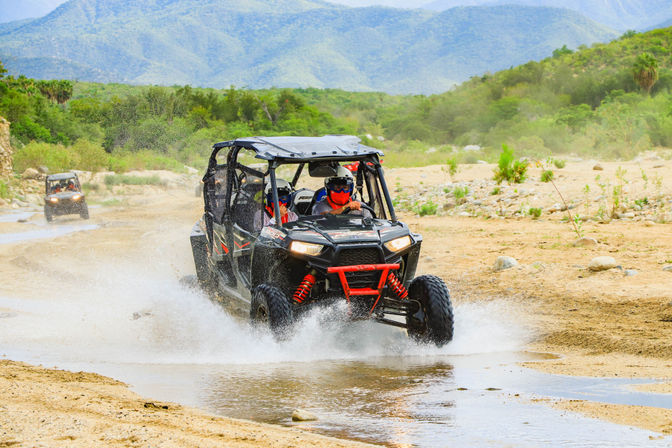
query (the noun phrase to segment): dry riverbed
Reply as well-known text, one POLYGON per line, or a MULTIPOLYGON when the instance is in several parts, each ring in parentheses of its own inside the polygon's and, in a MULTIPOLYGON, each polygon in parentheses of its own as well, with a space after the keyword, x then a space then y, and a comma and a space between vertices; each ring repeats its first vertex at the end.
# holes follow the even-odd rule
MULTIPOLYGON (((594 162, 573 162, 556 172, 556 183, 580 224, 579 233, 596 241, 584 246, 573 245, 578 238, 553 187, 538 181, 540 170, 532 169, 529 182, 516 186, 503 186, 493 195, 492 165, 463 165, 453 180, 439 167, 387 170, 389 186, 405 197, 401 217, 425 239, 419 272, 437 274, 448 282, 455 302, 503 300, 510 304, 516 324, 528 329, 531 335, 528 350, 560 354, 558 359, 527 363, 530 367, 554 374, 609 377, 660 378, 660 385, 636 385, 639 390, 669 394, 672 362, 672 296, 669 291, 672 272, 663 269, 672 264, 672 202, 672 162, 649 157, 638 162, 602 163, 603 171, 593 171, 594 162), (617 266, 600 272, 587 269, 592 259, 600 256, 613 257, 617 266), (514 257, 519 265, 498 272, 492 269, 498 256, 514 257), (412 209, 430 201, 437 206, 437 215, 418 217, 412 209), (613 197, 602 185, 623 185, 619 208, 612 211, 613 197), (454 187, 468 187, 466 198, 455 198, 454 187), (529 208, 542 208, 540 219, 531 219, 529 208)), ((50 446, 223 446, 351 446, 347 443, 295 430, 214 417, 170 403, 159 403, 135 395, 118 382, 94 374, 72 373, 6 361, 0 363, 0 442, 7 446, 41 445, 50 446)), ((101 257, 117 257, 133 249, 137 235, 163 232, 177 242, 183 233, 184 254, 189 254, 187 232, 203 206, 194 194, 195 178, 172 179, 167 173, 169 186, 125 186, 109 191, 104 187, 90 196, 107 205, 92 210, 90 223, 100 225, 98 229, 52 239, 0 246, 0 270, 9 281, 2 281, 0 294, 20 297, 30 293, 36 275, 41 275, 41 288, 57 287, 60 271, 44 262, 51 257, 61 257, 73 243, 88 249, 69 259, 71 269, 83 268, 101 257)), ((578 400, 548 400, 549 405, 623 424, 638 426, 664 434, 672 434, 672 410, 635 406, 611 405, 578 400)), ((43 217, 36 215, 25 223, 0 223, 0 233, 14 233, 43 217)), ((175 260, 177 271, 189 272, 191 259, 175 260)))

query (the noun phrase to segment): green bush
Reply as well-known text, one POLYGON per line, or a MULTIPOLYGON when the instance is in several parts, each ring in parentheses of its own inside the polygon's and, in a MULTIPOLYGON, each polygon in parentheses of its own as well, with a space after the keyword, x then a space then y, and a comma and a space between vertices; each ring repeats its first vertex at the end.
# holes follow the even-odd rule
POLYGON ((90 183, 86 182, 82 184, 82 189, 86 192, 98 191, 100 189, 100 185, 96 183, 90 183))
POLYGON ((536 219, 540 217, 542 213, 542 209, 541 208, 537 208, 531 207, 527 213, 535 219, 536 219))
POLYGON ((439 206, 430 200, 429 201, 416 207, 414 211, 419 215, 422 216, 430 215, 434 215, 436 214, 439 206))
POLYGON ((541 176, 541 180, 542 182, 547 183, 553 180, 554 176, 554 172, 551 170, 546 170, 542 172, 541 176))
POLYGON ((459 200, 466 197, 469 192, 469 190, 468 186, 463 186, 465 187, 455 187, 453 190, 453 194, 455 198, 455 199, 459 200))
POLYGON ((457 159, 456 157, 452 157, 448 159, 447 159, 446 163, 448 170, 449 174, 451 178, 457 173, 458 167, 457 159))
POLYGON ((75 142, 71 149, 77 156, 79 160, 78 169, 95 172, 108 168, 110 155, 99 145, 90 142, 84 139, 80 139, 75 142))
POLYGON ((10 198, 10 193, 8 184, 3 181, 0 181, 0 198, 6 199, 10 198))
POLYGON ((562 159, 552 159, 553 163, 554 164, 556 168, 561 169, 565 167, 566 165, 566 161, 562 159))
POLYGON ((50 173, 56 173, 66 171, 77 168, 79 160, 77 154, 61 145, 46 143, 31 142, 16 152, 13 158, 15 171, 21 173, 26 169, 31 167, 36 168, 43 165, 48 167, 50 173))
POLYGON ((515 160, 513 149, 505 144, 502 144, 502 151, 499 158, 498 166, 495 170, 494 180, 498 183, 505 181, 509 183, 521 183, 525 181, 526 177, 526 172, 529 164, 527 161, 515 160))
POLYGON ((122 173, 131 170, 168 170, 178 172, 183 172, 186 170, 183 164, 170 156, 159 154, 155 152, 147 150, 144 150, 135 152, 121 151, 117 153, 113 153, 108 162, 109 169, 117 173, 122 173))

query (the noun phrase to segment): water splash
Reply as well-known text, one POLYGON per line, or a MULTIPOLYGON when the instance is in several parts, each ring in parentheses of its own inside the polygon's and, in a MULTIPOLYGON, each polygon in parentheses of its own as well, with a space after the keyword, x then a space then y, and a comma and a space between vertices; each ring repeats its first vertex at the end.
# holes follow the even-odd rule
POLYGON ((455 340, 443 348, 419 345, 409 340, 403 330, 371 322, 349 322, 333 319, 334 314, 342 314, 344 309, 316 309, 298 323, 290 340, 280 343, 275 341, 268 331, 250 326, 246 319, 240 319, 227 314, 222 307, 212 302, 200 291, 181 284, 177 275, 165 266, 143 262, 143 267, 127 264, 113 267, 103 264, 91 268, 94 277, 83 283, 76 281, 65 283, 62 290, 50 294, 48 299, 32 300, 0 299, 0 307, 16 312, 11 319, 3 319, 0 335, 5 350, 18 348, 44 357, 69 361, 195 364, 240 364, 313 361, 342 359, 352 360, 386 356, 417 356, 456 355, 521 350, 530 334, 511 320, 501 318, 513 315, 506 302, 458 303, 455 307, 455 340))

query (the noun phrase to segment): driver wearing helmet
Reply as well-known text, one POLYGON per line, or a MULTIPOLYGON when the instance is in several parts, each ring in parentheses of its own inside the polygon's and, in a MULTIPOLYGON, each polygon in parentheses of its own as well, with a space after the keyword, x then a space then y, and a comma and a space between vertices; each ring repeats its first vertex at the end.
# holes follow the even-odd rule
POLYGON ((329 177, 325 179, 326 196, 314 205, 312 212, 313 215, 332 214, 339 214, 348 213, 365 217, 372 217, 371 213, 363 207, 361 202, 353 200, 352 196, 354 191, 354 182, 353 177, 350 171, 340 165, 337 169, 336 176, 329 177))
MULTIPOLYGON (((292 188, 290 183, 282 179, 277 179, 276 181, 281 220, 282 224, 289 222, 295 221, 298 219, 298 215, 287 208, 291 205, 292 193, 292 188)), ((276 223, 274 210, 274 206, 272 190, 272 186, 270 183, 266 185, 265 190, 266 205, 263 211, 263 226, 273 225, 276 223)))

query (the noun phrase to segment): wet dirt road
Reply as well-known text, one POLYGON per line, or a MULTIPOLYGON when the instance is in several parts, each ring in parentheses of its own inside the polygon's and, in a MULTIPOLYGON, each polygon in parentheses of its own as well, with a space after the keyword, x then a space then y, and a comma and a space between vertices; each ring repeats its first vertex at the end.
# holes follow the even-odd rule
MULTIPOLYGON (((672 408, 669 396, 630 392, 624 386, 638 381, 569 377, 544 374, 520 367, 517 362, 545 356, 522 351, 533 336, 506 302, 462 303, 456 298, 456 339, 444 349, 412 345, 400 330, 368 323, 348 324, 330 322, 328 311, 312 315, 303 322, 292 340, 277 345, 268 334, 251 329, 245 321, 229 315, 202 294, 182 285, 178 279, 192 271, 187 239, 189 225, 156 216, 141 224, 120 213, 113 219, 99 218, 73 232, 39 238, 16 238, 0 245, 0 252, 16 284, 4 282, 0 294, 0 353, 11 359, 70 369, 95 371, 121 380, 146 397, 196 406, 220 415, 291 425, 291 410, 302 407, 316 414, 319 421, 297 424, 311 431, 394 446, 668 446, 669 441, 651 432, 605 422, 554 409, 543 404, 546 398, 592 399, 612 403, 643 404, 672 408)), ((54 226, 76 226, 79 222, 65 219, 54 226)), ((5 233, 22 234, 13 224, 5 233)))

